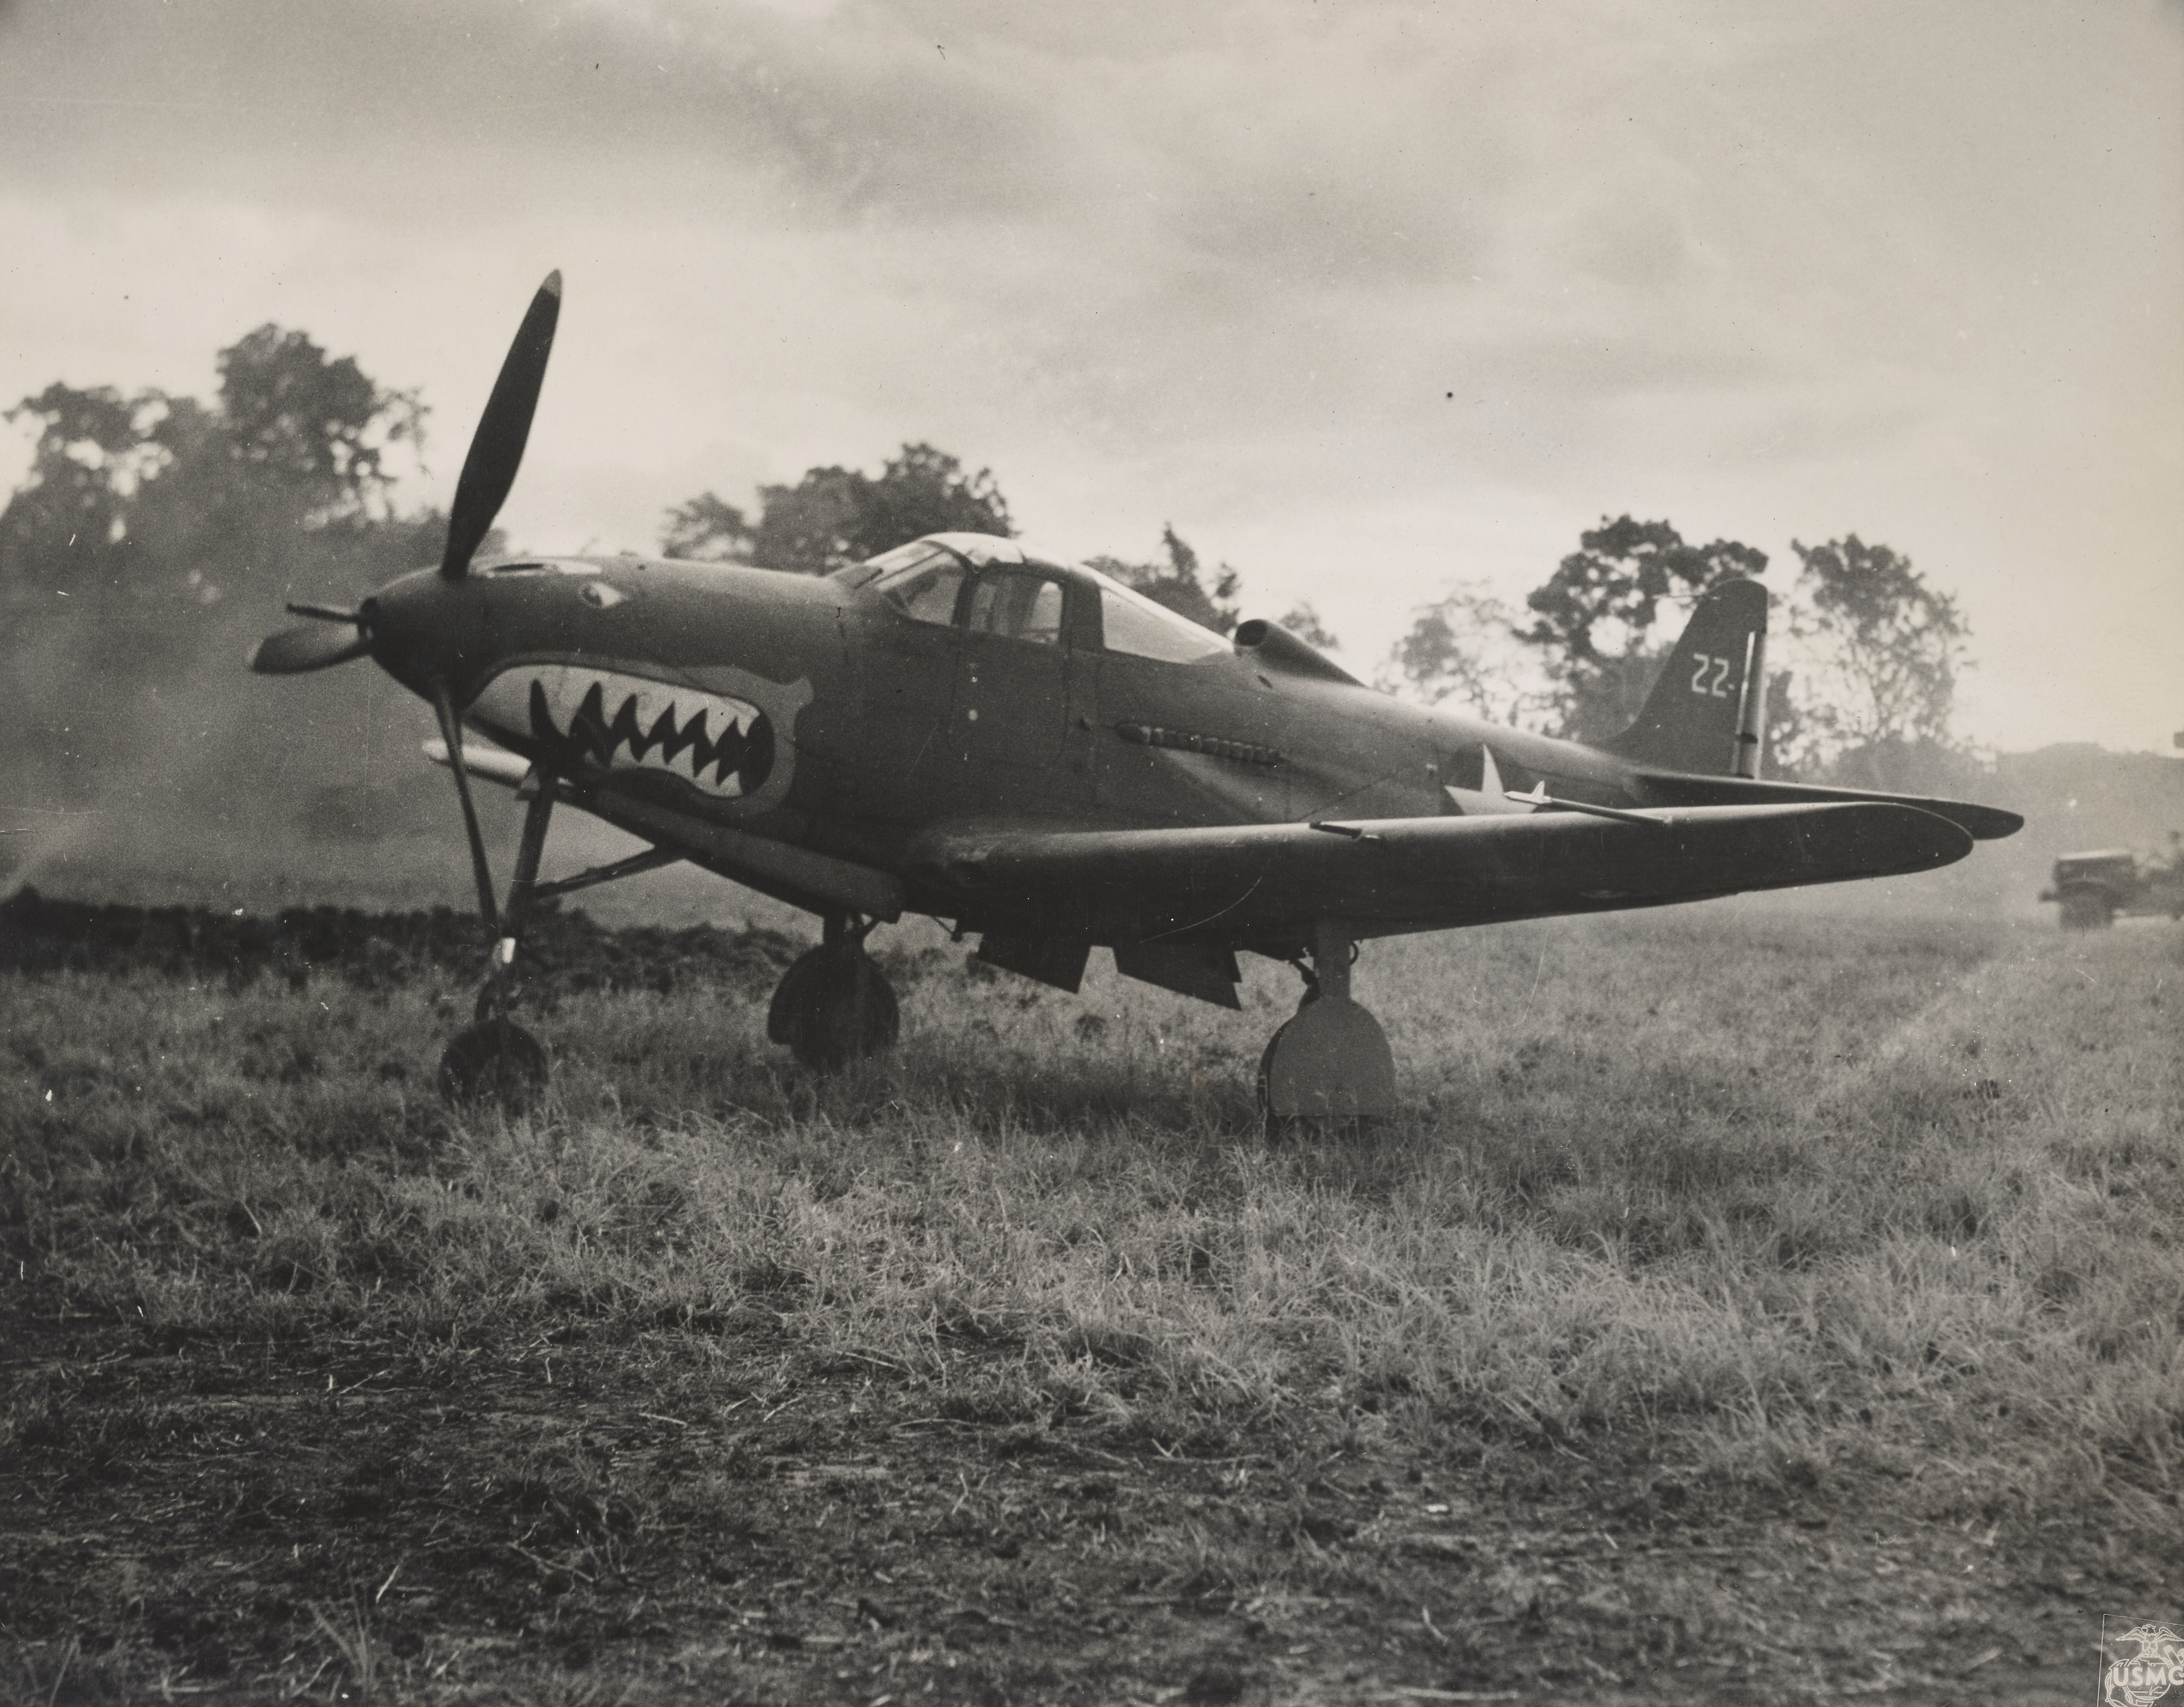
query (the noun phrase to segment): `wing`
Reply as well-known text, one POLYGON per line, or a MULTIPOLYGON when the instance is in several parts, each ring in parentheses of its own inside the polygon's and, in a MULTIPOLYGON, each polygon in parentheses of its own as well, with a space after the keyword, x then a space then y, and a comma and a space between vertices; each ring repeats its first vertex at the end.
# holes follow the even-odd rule
POLYGON ((1927 871, 1964 857, 1974 841, 1958 825, 1916 808, 1875 802, 1654 810, 1607 818, 1575 812, 1162 829, 1078 831, 968 827, 928 835, 918 846, 912 881, 955 897, 964 927, 1113 944, 1177 939, 1254 947, 1293 944, 1316 918, 1340 918, 1366 935, 1698 900, 1731 893, 1927 871))

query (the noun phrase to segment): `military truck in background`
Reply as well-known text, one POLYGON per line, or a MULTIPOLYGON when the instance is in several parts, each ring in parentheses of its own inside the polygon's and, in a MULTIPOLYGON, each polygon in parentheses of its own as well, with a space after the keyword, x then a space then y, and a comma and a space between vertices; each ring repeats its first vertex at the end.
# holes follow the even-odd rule
POLYGON ((2060 923, 2064 929, 2096 929, 2109 927, 2117 915, 2164 916, 2184 919, 2184 838, 2173 832, 2168 856, 2141 855, 2126 848, 2065 854, 2054 863, 2050 888, 2042 892, 2040 900, 2060 903, 2060 923))

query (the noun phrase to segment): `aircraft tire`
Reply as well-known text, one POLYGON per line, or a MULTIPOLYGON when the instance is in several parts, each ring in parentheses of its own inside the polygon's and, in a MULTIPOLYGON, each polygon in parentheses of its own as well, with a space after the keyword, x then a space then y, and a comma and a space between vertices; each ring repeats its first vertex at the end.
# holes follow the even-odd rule
POLYGON ((1270 1037, 1262 1053, 1256 1073, 1254 1085, 1254 1103, 1265 1123, 1268 1138, 1278 1136, 1277 1123, 1269 1108, 1269 1085, 1272 1065, 1278 1045, 1289 1024, 1286 1020, 1270 1037))
POLYGON ((1348 997, 1326 997, 1315 993, 1271 1039, 1261 1063, 1260 1087, 1268 1135, 1275 1138, 1293 1130, 1327 1135, 1364 1130, 1396 1113, 1396 1079, 1393 1059, 1384 1029, 1371 1013, 1348 997))
POLYGON ((801 957, 784 975, 769 1013, 768 1036, 787 1046, 800 1064, 814 1073, 829 1074, 894 1046, 900 1030, 900 1005, 883 973, 858 943, 824 946, 801 957))
POLYGON ((1335 1122, 1307 1115, 1279 1114, 1273 1111, 1270 1087, 1274 1060, 1284 1035, 1320 997, 1317 985, 1304 990, 1295 1014, 1276 1029, 1262 1051, 1254 1079, 1254 1103, 1262 1122, 1263 1135, 1269 1142, 1355 1130, 1377 1122, 1378 1117, 1354 1117, 1335 1122))
POLYGON ((545 1049, 534 1035, 503 1016, 483 1019, 459 1033, 443 1052, 437 1080, 443 1099, 456 1107, 490 1102, 510 1115, 525 1112, 542 1096, 549 1079, 549 1063, 545 1049))
POLYGON ((771 1042, 785 1046, 793 1046, 812 1001, 811 993, 823 969, 829 950, 824 947, 811 950, 794 961, 783 974, 770 1002, 766 1034, 771 1042))
MULTIPOLYGON (((1269 1087, 1273 1060, 1283 1037, 1294 1022, 1294 1018, 1276 1029, 1262 1051, 1255 1077, 1254 1097, 1264 1140, 1271 1145, 1309 1138, 1318 1134, 1318 1126, 1307 1118, 1275 1113, 1272 1109, 1269 1087)), ((1312 998, 1309 992, 1304 1001, 1308 1003, 1312 998)))

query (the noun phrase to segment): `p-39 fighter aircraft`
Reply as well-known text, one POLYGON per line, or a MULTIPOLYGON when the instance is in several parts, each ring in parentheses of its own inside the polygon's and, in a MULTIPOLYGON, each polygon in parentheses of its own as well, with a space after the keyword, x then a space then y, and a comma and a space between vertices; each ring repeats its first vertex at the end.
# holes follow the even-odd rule
POLYGON ((1703 595, 1635 723, 1598 745, 1546 738, 1401 702, 1369 689, 1281 627, 1251 620, 1224 639, 1094 571, 994 536, 939 533, 821 579, 732 565, 636 557, 472 559, 514 482, 542 385, 561 298, 558 272, 537 293, 501 371, 461 471, 442 562, 395 579, 352 609, 290 605, 313 622, 263 640, 251 665, 267 675, 309 672, 366 655, 433 706, 462 807, 481 911, 496 941, 475 1023, 448 1046, 440 1082, 450 1096, 525 1097, 545 1080, 544 1051, 508 1016, 526 918, 540 898, 685 860, 818 916, 823 942, 788 968, 772 998, 769 1035, 822 1072, 893 1045, 896 1001, 863 945, 874 925, 919 912, 978 934, 983 962, 1073 992, 1096 946, 1128 976, 1234 1007, 1240 951, 1293 963, 1305 982, 1302 1004, 1268 1046, 1259 1082, 1269 1118, 1341 1120, 1393 1112, 1396 1074, 1384 1032, 1350 993, 1357 945, 1377 936, 1932 870, 2021 827, 2018 816, 1983 806, 1759 781, 1767 594, 1754 580, 1730 580, 1703 595), (649 842, 650 851, 554 883, 538 880, 551 812, 566 803, 649 842), (499 902, 471 793, 474 776, 514 787, 527 805, 510 888, 499 902))

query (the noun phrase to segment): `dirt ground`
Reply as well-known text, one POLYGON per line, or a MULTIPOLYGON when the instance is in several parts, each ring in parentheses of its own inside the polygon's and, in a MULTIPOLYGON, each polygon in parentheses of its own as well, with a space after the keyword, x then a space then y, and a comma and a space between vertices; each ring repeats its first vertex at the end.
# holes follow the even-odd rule
POLYGON ((814 1361, 786 1346, 764 1312, 600 1346, 577 1323, 532 1344, 487 1347, 153 1342, 123 1323, 52 1316, 17 1285, 4 1319, 9 1380, 65 1365, 81 1384, 1 1472, 0 1600, 18 1657, 14 1699, 694 1700, 744 1703, 1805 1700, 2092 1702, 2100 1614, 2152 1605, 2176 1586, 2103 1547, 2099 1516, 2036 1532, 1921 1523, 1890 1511, 1707 1510, 1681 1486, 1555 1455, 1457 1449, 1430 1463, 1266 1431, 1273 1451, 1208 1459, 1153 1443, 1125 1456, 1059 1431, 931 1413, 881 1364, 814 1361), (1315 1591, 1240 1599, 1221 1561, 1237 1547, 1295 1549, 1314 1560, 1315 1591))

